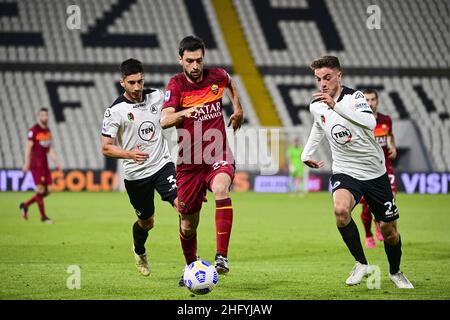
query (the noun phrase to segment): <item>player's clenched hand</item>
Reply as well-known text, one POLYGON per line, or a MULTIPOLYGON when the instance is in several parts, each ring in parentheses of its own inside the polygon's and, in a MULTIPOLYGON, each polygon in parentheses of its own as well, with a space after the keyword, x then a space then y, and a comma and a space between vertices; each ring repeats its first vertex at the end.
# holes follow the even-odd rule
POLYGON ((187 118, 195 118, 199 111, 203 106, 204 105, 199 105, 201 106, 194 106, 185 110, 184 117, 187 118))
POLYGON ((130 157, 138 164, 142 164, 149 158, 149 154, 145 153, 140 150, 139 146, 136 146, 130 153, 130 157))
POLYGON ((395 147, 391 147, 390 149, 389 147, 388 155, 389 159, 393 160, 396 159, 397 155, 397 151, 395 147))
POLYGON ((334 107, 336 103, 332 97, 327 93, 321 92, 317 92, 313 94, 314 98, 317 99, 326 104, 331 108, 335 108, 334 107))
POLYGON ((29 164, 24 164, 22 168, 22 171, 24 174, 28 172, 29 168, 29 164))
POLYGON ((234 132, 235 132, 241 128, 244 118, 243 119, 243 114, 242 110, 235 110, 233 114, 231 116, 228 123, 227 127, 230 127, 231 124, 233 127, 234 132))
POLYGON ((310 159, 311 160, 307 160, 303 162, 309 167, 312 168, 319 168, 323 167, 324 163, 324 161, 318 161, 318 162, 314 160, 310 159))

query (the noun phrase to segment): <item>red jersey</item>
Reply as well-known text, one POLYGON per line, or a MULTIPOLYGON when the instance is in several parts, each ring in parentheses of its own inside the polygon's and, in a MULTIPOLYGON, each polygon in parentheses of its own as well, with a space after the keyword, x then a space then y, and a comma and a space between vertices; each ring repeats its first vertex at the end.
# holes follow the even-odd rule
POLYGON ((389 148, 388 147, 388 136, 392 135, 392 122, 391 118, 387 115, 382 114, 378 112, 376 122, 376 126, 374 130, 375 138, 376 140, 382 148, 385 156, 385 163, 388 174, 392 172, 392 165, 391 160, 388 155, 389 148))
POLYGON ((198 114, 193 118, 186 118, 177 126, 179 151, 178 157, 177 170, 180 171, 189 170, 196 167, 210 165, 220 161, 226 161, 231 164, 234 164, 234 159, 227 142, 225 126, 223 115, 222 97, 225 89, 229 84, 231 80, 228 74, 224 69, 218 68, 203 70, 203 80, 199 83, 192 83, 188 81, 184 73, 180 73, 171 78, 167 86, 164 101, 163 108, 173 107, 178 112, 191 107, 203 105, 198 114))
POLYGON ((49 148, 51 144, 51 131, 47 128, 42 128, 38 123, 29 129, 28 136, 28 140, 33 141, 33 146, 31 152, 30 165, 30 169, 35 169, 48 168, 48 164, 47 155, 49 148))

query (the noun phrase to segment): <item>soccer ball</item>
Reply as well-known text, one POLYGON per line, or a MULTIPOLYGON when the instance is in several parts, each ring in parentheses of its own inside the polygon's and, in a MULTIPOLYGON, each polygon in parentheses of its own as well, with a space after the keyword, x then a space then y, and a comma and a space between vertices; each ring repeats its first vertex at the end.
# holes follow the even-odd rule
POLYGON ((199 295, 206 294, 212 291, 217 284, 218 280, 218 274, 214 266, 205 261, 198 260, 185 267, 184 274, 184 282, 189 291, 195 294, 199 295))

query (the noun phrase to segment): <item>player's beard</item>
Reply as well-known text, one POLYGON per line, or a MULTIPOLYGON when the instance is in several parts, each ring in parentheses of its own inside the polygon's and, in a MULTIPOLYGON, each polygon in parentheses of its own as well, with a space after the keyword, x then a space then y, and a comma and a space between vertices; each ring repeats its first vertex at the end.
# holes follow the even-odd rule
POLYGON ((190 74, 186 69, 184 72, 187 77, 193 82, 195 82, 195 83, 200 81, 202 77, 202 70, 199 70, 196 72, 191 71, 190 74))

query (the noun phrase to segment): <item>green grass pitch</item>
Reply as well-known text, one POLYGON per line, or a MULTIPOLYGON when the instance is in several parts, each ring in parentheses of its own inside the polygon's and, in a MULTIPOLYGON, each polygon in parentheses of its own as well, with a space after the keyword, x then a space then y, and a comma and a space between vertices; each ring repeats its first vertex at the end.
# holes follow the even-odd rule
MULTIPOLYGON (((28 223, 20 218, 18 204, 33 193, 0 193, 0 299, 182 299, 191 300, 214 299, 259 299, 282 300, 321 299, 450 299, 450 197, 446 195, 413 195, 399 194, 397 202, 400 214, 399 227, 403 242, 402 269, 415 286, 414 290, 397 290, 387 277, 388 265, 382 244, 378 241, 377 248, 365 251, 370 263, 381 268, 381 289, 369 290, 365 283, 355 287, 347 287, 344 282, 354 263, 335 226, 330 193, 310 194, 303 198, 280 194, 233 193, 234 221, 229 253, 231 274, 219 278, 218 286, 207 296, 193 296, 184 288, 177 287, 184 263, 178 237, 178 218, 174 211, 156 195, 156 223, 148 238, 147 247, 152 273, 149 277, 142 277, 136 271, 132 254, 132 226, 135 216, 125 193, 55 193, 46 199, 47 214, 57 222, 53 225, 41 224, 36 205, 30 208, 30 218, 28 223), (81 271, 81 289, 69 290, 66 283, 71 274, 66 271, 70 265, 78 265, 81 271)), ((210 194, 203 208, 198 233, 198 252, 202 259, 212 262, 215 251, 214 201, 210 194)), ((352 213, 363 238, 359 206, 352 213)))

